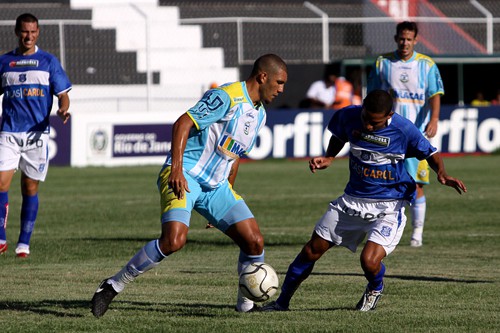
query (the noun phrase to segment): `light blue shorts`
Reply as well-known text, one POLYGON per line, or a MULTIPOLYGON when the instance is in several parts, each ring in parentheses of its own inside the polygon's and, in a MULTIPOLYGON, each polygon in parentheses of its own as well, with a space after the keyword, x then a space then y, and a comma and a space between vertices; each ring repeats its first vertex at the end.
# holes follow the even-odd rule
POLYGON ((185 192, 185 197, 181 200, 177 199, 173 191, 169 191, 167 182, 171 169, 169 165, 160 172, 157 184, 160 192, 161 210, 161 222, 164 223, 174 221, 182 222, 189 227, 190 223, 191 213, 193 209, 208 220, 213 226, 224 232, 232 225, 243 220, 254 217, 242 197, 235 192, 227 181, 220 186, 214 189, 210 189, 204 188, 184 171, 184 176, 187 181, 190 192, 185 192))
POLYGON ((409 158, 404 161, 405 167, 408 172, 418 184, 424 184, 426 185, 430 183, 430 169, 427 161, 425 160, 420 161, 415 158, 409 158))

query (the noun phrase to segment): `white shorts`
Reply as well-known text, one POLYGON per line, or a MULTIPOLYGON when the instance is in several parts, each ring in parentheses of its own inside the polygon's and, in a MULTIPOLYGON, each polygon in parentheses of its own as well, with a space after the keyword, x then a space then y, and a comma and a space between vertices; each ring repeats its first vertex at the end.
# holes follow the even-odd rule
POLYGON ((18 133, 4 132, 0 132, 0 171, 16 170, 19 169, 30 178, 35 180, 44 181, 46 177, 49 163, 48 152, 49 134, 42 132, 22 132, 18 133))
POLYGON ((336 245, 345 247, 349 249, 353 252, 356 252, 357 247, 364 239, 366 235, 368 240, 383 246, 388 256, 395 248, 401 239, 406 222, 406 217, 404 213, 406 201, 402 200, 397 200, 383 201, 371 199, 362 199, 349 196, 345 194, 331 202, 327 211, 317 223, 314 230, 320 237, 336 245))

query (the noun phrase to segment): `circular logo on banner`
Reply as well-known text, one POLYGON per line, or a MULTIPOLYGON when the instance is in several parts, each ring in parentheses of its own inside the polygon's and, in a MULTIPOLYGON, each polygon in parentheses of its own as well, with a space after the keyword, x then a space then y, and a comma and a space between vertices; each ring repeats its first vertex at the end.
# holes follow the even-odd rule
POLYGON ((91 148, 94 153, 102 154, 105 153, 106 149, 108 145, 109 139, 108 133, 104 130, 100 129, 98 129, 94 131, 93 132, 90 139, 91 140, 90 144, 91 148))

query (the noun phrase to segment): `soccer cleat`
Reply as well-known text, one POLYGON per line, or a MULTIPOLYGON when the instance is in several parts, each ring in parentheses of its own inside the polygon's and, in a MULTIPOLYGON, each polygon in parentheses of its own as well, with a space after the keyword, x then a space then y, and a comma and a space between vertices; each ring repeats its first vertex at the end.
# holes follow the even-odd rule
POLYGON ((0 255, 6 253, 8 248, 8 247, 7 243, 2 243, 4 244, 0 244, 0 255))
POLYGON ((259 310, 262 312, 268 312, 285 311, 289 311, 289 309, 281 306, 275 301, 273 301, 264 306, 259 310))
POLYGON ((356 306, 356 309, 360 311, 367 311, 374 310, 376 307, 378 302, 381 297, 383 292, 383 288, 379 291, 370 291, 367 287, 362 297, 356 306))
POLYGON ((108 309, 109 305, 113 299, 118 293, 114 289, 111 284, 106 281, 109 279, 106 279, 101 282, 94 295, 91 301, 91 310, 94 316, 98 318, 102 317, 108 309))
POLYGON ((422 247, 423 243, 421 240, 417 240, 412 238, 410 242, 410 246, 413 247, 422 247))
POLYGON ((16 256, 19 258, 28 258, 30 254, 29 246, 23 245, 18 245, 15 250, 16 256))

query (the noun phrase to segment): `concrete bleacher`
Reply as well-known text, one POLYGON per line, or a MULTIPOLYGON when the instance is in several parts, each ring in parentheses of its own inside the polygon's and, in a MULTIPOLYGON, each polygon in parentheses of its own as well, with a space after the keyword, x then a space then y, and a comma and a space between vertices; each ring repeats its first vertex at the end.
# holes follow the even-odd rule
MULTIPOLYGON (((8 4, 0 4, 0 20, 8 21, 9 25, 0 25, 0 37, 2 41, 12 40, 10 44, 12 49, 17 46, 17 39, 13 32, 14 20, 20 13, 29 12, 40 18, 41 34, 38 45, 59 58, 64 57, 63 64, 74 86, 71 94, 73 112, 83 111, 87 112, 141 110, 147 108, 155 110, 184 110, 198 100, 212 82, 223 83, 238 80, 238 69, 224 67, 224 54, 222 48, 203 48, 201 28, 197 26, 181 26, 178 21, 178 9, 174 7, 158 7, 157 2, 153 0, 116 1, 112 0, 74 0, 67 3, 60 1, 46 2, 38 4, 27 4, 22 1, 13 1, 8 4), (59 27, 56 23, 64 19, 64 53, 62 56, 59 27), (146 41, 146 16, 149 24, 149 45, 146 41), (146 86, 148 69, 152 74, 151 85, 146 86)), ((1 49, 5 52, 10 49, 1 49)))
MULTIPOLYGON (((202 48, 202 32, 200 26, 180 26, 179 21, 179 12, 177 7, 159 7, 156 0, 121 1, 79 0, 71 0, 72 9, 92 9, 92 28, 97 29, 110 29, 116 32, 116 50, 123 52, 132 52, 137 55, 136 69, 140 72, 152 71, 158 73, 159 81, 148 89, 138 86, 130 86, 120 90, 113 90, 122 99, 129 98, 139 91, 138 97, 144 99, 147 92, 150 98, 149 109, 185 109, 197 101, 212 82, 222 83, 239 80, 237 68, 224 68, 224 54, 222 48, 202 48)), ((121 103, 120 109, 127 108, 125 104, 121 103)), ((93 87, 84 87, 87 91, 93 87)), ((132 104, 127 103, 130 109, 132 104)))
MULTIPOLYGON (((12 25, 0 25, 0 37, 2 41, 13 41, 10 45, 12 49, 17 46, 17 41, 13 31, 14 19, 21 14, 27 12, 34 14, 40 20, 41 32, 38 44, 41 48, 53 54, 62 61, 69 76, 74 84, 140 84, 146 83, 146 74, 138 72, 136 68, 137 56, 134 52, 118 52, 115 45, 116 43, 115 32, 111 30, 102 30, 92 29, 91 24, 84 24, 92 19, 92 11, 88 9, 71 9, 68 4, 56 2, 49 2, 36 4, 13 1, 7 4, 0 4, 0 20, 12 21, 12 25), (62 59, 59 27, 57 22, 62 20, 66 22, 78 20, 81 24, 64 24, 64 59, 62 59)), ((1 47, 6 47, 6 43, 1 47)))

